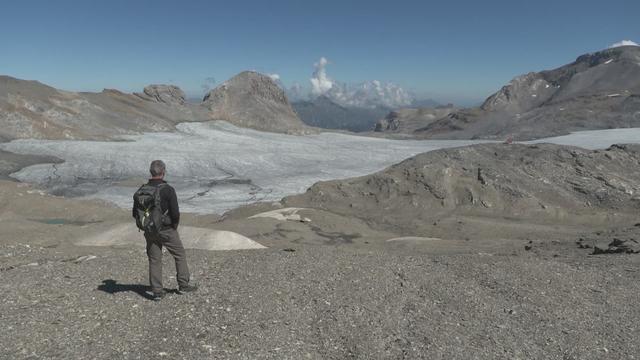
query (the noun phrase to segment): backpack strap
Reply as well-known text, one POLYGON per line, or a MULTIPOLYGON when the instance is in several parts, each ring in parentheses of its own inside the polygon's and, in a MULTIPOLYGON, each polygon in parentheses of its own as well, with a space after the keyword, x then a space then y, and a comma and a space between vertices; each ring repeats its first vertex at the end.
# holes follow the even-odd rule
MULTIPOLYGON (((156 206, 160 211, 162 210, 161 205, 161 201, 160 192, 162 187, 168 186, 168 184, 163 182, 163 183, 158 184, 156 188, 156 192, 154 195, 154 206, 156 206)), ((169 209, 164 210, 166 211, 160 213, 166 216, 168 213, 169 209)))
POLYGON ((156 190, 154 196, 154 204, 156 208, 161 210, 161 201, 160 194, 161 188, 165 186, 166 185, 165 183, 161 183, 156 186, 156 190))

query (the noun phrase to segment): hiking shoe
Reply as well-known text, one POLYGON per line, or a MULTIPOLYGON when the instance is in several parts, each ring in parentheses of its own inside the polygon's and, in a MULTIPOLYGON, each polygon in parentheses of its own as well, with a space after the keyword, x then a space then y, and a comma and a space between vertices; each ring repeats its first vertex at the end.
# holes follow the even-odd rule
POLYGON ((196 291, 198 288, 198 286, 194 285, 185 285, 183 286, 179 286, 178 293, 178 294, 182 294, 196 291))
POLYGON ((152 295, 152 300, 155 301, 159 301, 163 299, 165 296, 167 294, 163 291, 161 292, 154 292, 152 295))

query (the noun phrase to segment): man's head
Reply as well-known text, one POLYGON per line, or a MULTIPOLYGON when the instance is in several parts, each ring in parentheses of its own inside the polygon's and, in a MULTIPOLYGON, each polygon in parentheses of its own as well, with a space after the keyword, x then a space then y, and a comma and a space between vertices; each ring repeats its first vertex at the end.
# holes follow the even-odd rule
POLYGON ((150 167, 150 171, 152 178, 163 178, 165 174, 165 170, 166 168, 165 163, 161 160, 154 160, 153 162, 152 160, 150 167))

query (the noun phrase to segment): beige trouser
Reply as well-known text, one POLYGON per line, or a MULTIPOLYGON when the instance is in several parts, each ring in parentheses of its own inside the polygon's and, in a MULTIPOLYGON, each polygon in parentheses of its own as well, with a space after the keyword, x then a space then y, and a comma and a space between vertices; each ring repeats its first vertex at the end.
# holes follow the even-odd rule
POLYGON ((170 254, 174 257, 176 270, 176 276, 179 288, 189 283, 190 277, 186 256, 186 253, 177 230, 170 228, 161 230, 158 234, 145 233, 145 237, 147 244, 146 250, 149 262, 149 278, 151 289, 154 293, 161 292, 163 288, 162 281, 162 246, 166 247, 170 254))

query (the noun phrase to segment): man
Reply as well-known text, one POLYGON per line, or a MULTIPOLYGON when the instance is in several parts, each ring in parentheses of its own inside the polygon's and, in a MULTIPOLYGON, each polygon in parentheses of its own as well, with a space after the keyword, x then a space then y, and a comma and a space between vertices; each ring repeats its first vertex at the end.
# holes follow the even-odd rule
MULTIPOLYGON (((160 187, 159 192, 162 215, 166 214, 163 218, 162 225, 157 233, 145 232, 146 248, 149 264, 149 279, 154 300, 161 300, 165 294, 162 283, 162 247, 164 246, 174 258, 177 275, 178 289, 179 294, 196 291, 198 286, 189 285, 190 277, 185 251, 177 230, 180 218, 179 208, 175 191, 164 179, 166 166, 162 160, 154 160, 150 166, 151 177, 146 185, 160 187)), ((136 197, 134 194, 133 216, 136 217, 137 207, 136 197)))

